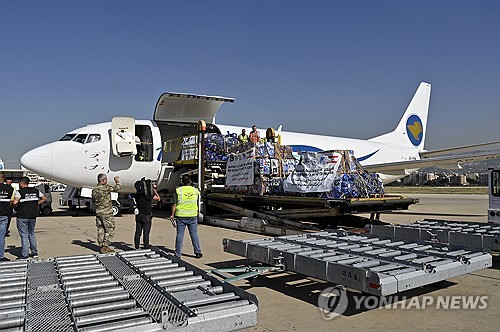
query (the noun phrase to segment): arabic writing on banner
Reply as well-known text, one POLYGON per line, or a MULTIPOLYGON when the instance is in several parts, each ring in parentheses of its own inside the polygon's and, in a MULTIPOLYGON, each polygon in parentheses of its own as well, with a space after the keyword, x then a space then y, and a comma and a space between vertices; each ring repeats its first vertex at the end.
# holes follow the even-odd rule
POLYGON ((283 187, 285 192, 304 193, 323 192, 327 192, 331 190, 342 158, 341 154, 334 152, 303 152, 301 155, 301 162, 296 166, 294 171, 283 181, 283 187))
POLYGON ((250 185, 254 185, 254 168, 255 158, 252 150, 242 153, 230 155, 227 162, 226 169, 226 186, 250 185))

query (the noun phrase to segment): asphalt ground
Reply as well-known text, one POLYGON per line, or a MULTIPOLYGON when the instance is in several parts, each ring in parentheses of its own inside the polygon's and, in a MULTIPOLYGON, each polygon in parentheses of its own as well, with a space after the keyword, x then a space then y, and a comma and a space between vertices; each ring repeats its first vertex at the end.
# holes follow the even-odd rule
MULTIPOLYGON (((500 323, 500 257, 494 256, 492 268, 453 278, 440 283, 426 286, 402 293, 392 300, 396 305, 370 309, 375 300, 358 309, 353 304, 362 294, 353 290, 347 290, 349 305, 343 314, 329 320, 324 319, 318 307, 318 296, 324 289, 335 285, 319 280, 292 273, 278 273, 263 275, 251 281, 244 280, 234 283, 259 298, 258 325, 250 330, 267 331, 369 330, 373 331, 430 330, 490 331, 498 330, 500 323), (436 308, 435 302, 441 297, 447 296, 484 296, 487 304, 486 309, 450 309, 436 308), (433 300, 435 305, 428 305, 424 310, 422 303, 433 300)), ((97 253, 95 217, 84 211, 75 212, 58 208, 57 204, 58 196, 57 192, 54 196, 54 215, 37 218, 36 233, 40 258, 97 253)), ((409 210, 381 214, 381 220, 394 223, 407 223, 426 218, 485 222, 489 197, 480 195, 409 195, 420 199, 420 203, 411 206, 409 210)), ((184 242, 184 260, 203 269, 243 266, 251 263, 240 257, 224 252, 221 244, 223 238, 248 239, 265 236, 200 224, 198 229, 204 258, 195 259, 188 234, 184 242)), ((174 252, 175 230, 167 219, 167 212, 155 211, 150 243, 168 252, 174 252)), ((135 228, 134 215, 127 214, 116 219, 116 232, 112 246, 118 250, 133 250, 133 236, 135 228)), ((14 217, 11 227, 11 236, 6 239, 6 258, 15 259, 22 254, 14 217)))

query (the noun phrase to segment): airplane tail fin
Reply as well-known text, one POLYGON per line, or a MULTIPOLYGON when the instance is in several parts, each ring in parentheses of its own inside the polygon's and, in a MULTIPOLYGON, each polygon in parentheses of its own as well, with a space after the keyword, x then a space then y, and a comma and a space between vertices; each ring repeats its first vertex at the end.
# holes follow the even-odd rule
POLYGON ((399 123, 394 131, 383 135, 372 138, 369 141, 402 145, 416 148, 421 152, 424 148, 425 139, 431 88, 431 84, 425 82, 421 82, 418 88, 399 123))

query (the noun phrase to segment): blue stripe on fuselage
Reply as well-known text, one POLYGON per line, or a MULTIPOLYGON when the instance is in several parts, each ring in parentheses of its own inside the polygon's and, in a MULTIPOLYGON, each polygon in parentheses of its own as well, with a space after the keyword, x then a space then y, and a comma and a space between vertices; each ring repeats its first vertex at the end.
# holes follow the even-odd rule
POLYGON ((356 159, 360 162, 366 160, 371 157, 379 151, 379 149, 375 151, 365 156, 363 156, 356 159))
POLYGON ((312 146, 304 145, 291 145, 293 151, 311 152, 321 152, 324 151, 320 149, 312 146))

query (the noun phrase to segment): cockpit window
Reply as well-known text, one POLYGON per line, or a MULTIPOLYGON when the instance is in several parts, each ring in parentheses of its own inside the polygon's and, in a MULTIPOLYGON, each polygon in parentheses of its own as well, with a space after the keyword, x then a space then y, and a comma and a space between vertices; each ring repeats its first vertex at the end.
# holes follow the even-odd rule
POLYGON ((87 138, 86 143, 91 143, 99 141, 101 139, 101 135, 99 134, 89 134, 87 138))
POLYGON ((58 141, 71 141, 76 135, 77 134, 66 134, 58 141))
POLYGON ((83 144, 96 142, 100 140, 102 135, 98 134, 66 134, 58 141, 72 141, 83 144))
POLYGON ((74 137, 73 141, 75 142, 84 144, 86 142, 87 136, 89 134, 79 134, 75 137, 74 137))

